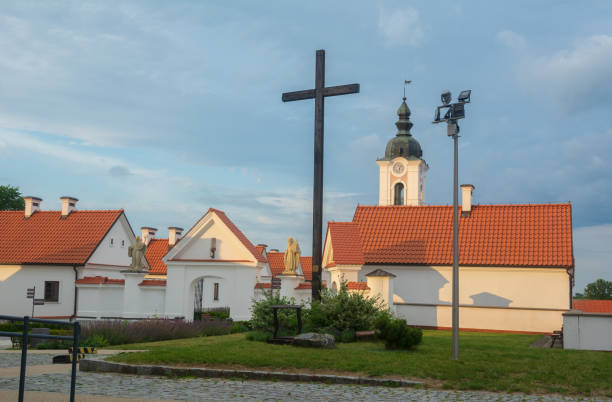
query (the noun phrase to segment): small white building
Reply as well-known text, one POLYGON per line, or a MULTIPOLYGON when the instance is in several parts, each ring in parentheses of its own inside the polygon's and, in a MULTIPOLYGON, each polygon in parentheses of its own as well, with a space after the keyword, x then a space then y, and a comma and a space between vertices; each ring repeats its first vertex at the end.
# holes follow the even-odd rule
POLYGON ((25 211, 0 211, 0 314, 21 316, 32 315, 32 300, 26 298, 26 289, 35 287, 35 299, 44 299, 44 305, 34 307, 34 316, 46 318, 72 318, 85 313, 89 305, 106 306, 108 302, 120 305, 115 310, 113 306, 106 308, 119 315, 123 309, 122 297, 99 301, 90 299, 86 289, 80 290, 79 283, 85 278, 103 278, 104 286, 123 288, 121 271, 128 269, 131 261, 126 251, 135 238, 123 210, 83 211, 76 209, 77 199, 73 197, 61 197, 62 207, 61 211, 44 211, 40 209, 43 200, 37 197, 25 197, 25 211))
MULTIPOLYGON (((373 293, 379 294, 392 310, 406 319, 409 324, 432 328, 450 328, 452 324, 451 313, 452 287, 452 206, 433 206, 424 204, 425 174, 429 168, 422 156, 422 149, 411 133, 410 111, 404 100, 398 110, 397 135, 388 142, 384 157, 376 161, 380 171, 379 206, 357 206, 352 222, 329 222, 322 261, 324 277, 334 290, 342 280, 357 283, 367 282, 373 293)), ((460 328, 465 329, 543 333, 561 329, 563 322, 562 314, 571 308, 574 269, 571 204, 477 205, 472 204, 473 185, 463 185, 459 225, 459 282, 460 328)))

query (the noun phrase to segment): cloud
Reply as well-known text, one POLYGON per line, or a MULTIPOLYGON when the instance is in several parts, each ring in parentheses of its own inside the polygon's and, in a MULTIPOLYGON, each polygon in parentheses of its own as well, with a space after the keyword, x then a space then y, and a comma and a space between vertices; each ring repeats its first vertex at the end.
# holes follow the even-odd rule
POLYGON ((519 70, 519 75, 524 85, 532 91, 556 103, 565 110, 582 110, 600 106, 610 107, 612 103, 612 74, 612 36, 604 35, 595 35, 581 41, 576 42, 572 48, 559 51, 551 55, 535 57, 527 57, 522 60, 519 70))
POLYGON ((403 45, 418 46, 421 42, 424 36, 423 32, 421 28, 418 9, 410 8, 399 9, 388 13, 385 9, 381 8, 379 12, 379 30, 384 37, 387 46, 403 45))
POLYGON ((109 172, 112 177, 123 177, 128 176, 132 174, 129 169, 123 166, 115 165, 109 169, 109 172))
POLYGON ((350 149, 354 151, 365 152, 370 152, 374 149, 381 149, 383 145, 381 139, 378 134, 372 134, 365 136, 359 137, 351 141, 349 144, 350 149))
POLYGON ((574 251, 576 262, 575 274, 576 280, 574 291, 582 293, 585 286, 599 278, 612 281, 612 250, 609 245, 612 244, 612 224, 599 225, 575 228, 573 233, 574 237, 574 251))
POLYGON ((511 48, 519 50, 524 48, 526 44, 525 38, 522 35, 510 30, 504 30, 497 33, 497 39, 505 45, 511 48))

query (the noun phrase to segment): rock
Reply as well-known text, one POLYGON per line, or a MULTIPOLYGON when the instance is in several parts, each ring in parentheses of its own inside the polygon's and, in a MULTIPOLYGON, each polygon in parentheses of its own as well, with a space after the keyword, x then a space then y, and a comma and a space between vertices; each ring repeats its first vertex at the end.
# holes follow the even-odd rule
POLYGON ((327 348, 335 348, 335 340, 333 336, 328 334, 310 333, 303 333, 305 334, 300 334, 294 337, 293 341, 293 345, 298 346, 306 347, 327 348))

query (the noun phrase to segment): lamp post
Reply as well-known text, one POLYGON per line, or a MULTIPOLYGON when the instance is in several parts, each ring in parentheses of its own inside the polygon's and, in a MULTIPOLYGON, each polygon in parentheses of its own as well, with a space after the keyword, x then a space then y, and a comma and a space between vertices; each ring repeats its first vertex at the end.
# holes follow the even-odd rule
POLYGON ((454 145, 453 200, 453 264, 452 287, 452 360, 458 360, 459 356, 459 249, 458 238, 459 233, 458 210, 458 135, 460 130, 456 120, 465 118, 465 104, 470 102, 471 90, 464 90, 459 94, 457 103, 451 103, 451 94, 448 90, 441 93, 441 100, 443 105, 437 107, 433 124, 447 122, 447 135, 453 138, 454 145), (446 109, 445 115, 441 118, 441 109, 446 109))

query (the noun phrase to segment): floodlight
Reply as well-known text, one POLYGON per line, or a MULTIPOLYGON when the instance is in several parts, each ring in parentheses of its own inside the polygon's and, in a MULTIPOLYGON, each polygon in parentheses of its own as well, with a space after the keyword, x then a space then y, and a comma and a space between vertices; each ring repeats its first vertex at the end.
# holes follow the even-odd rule
POLYGON ((451 115, 453 119, 461 119, 465 117, 465 113, 464 104, 462 103, 457 103, 450 106, 451 114, 451 115))
POLYGON ((452 112, 453 108, 451 107, 449 107, 444 116, 443 120, 445 121, 449 120, 452 116, 452 112))
POLYGON ((448 89, 441 94, 441 100, 444 105, 448 105, 451 101, 452 97, 451 93, 448 89))
POLYGON ((463 92, 462 90, 458 97, 458 102, 465 103, 470 103, 470 100, 471 90, 464 90, 463 92))

